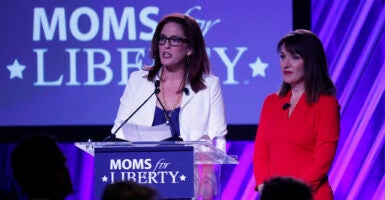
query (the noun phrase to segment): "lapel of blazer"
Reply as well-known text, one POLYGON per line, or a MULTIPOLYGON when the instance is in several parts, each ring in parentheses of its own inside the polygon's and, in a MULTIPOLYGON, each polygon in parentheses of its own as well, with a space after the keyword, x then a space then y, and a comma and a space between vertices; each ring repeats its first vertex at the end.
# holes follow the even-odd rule
POLYGON ((190 85, 191 84, 187 84, 185 88, 189 89, 188 90, 188 96, 184 91, 183 94, 181 105, 181 108, 185 107, 191 100, 196 93, 193 91, 190 85))
MULTIPOLYGON (((152 96, 145 104, 141 109, 142 109, 142 112, 140 113, 143 113, 147 116, 143 119, 147 122, 143 123, 149 126, 152 124, 154 117, 157 99, 155 95, 157 94, 153 94, 152 96)), ((142 94, 136 94, 138 95, 142 95, 144 94, 145 98, 141 100, 142 101, 139 103, 143 103, 155 90, 155 82, 146 81, 146 83, 143 87, 143 89, 141 92, 142 94)))

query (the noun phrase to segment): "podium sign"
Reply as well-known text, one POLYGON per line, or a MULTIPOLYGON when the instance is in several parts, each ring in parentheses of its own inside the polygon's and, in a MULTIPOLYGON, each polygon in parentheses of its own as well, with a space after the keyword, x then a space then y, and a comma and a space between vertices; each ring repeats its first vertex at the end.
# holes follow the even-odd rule
MULTIPOLYGON (((95 197, 101 197, 103 191, 106 185, 122 180, 130 180, 141 184, 145 184, 157 190, 161 198, 192 198, 197 191, 194 192, 194 168, 201 165, 217 165, 219 174, 215 175, 219 178, 220 172, 220 165, 225 164, 237 164, 239 163, 235 156, 231 156, 213 146, 211 143, 204 141, 179 141, 173 142, 169 141, 155 142, 76 142, 75 146, 95 157, 94 158, 94 179, 95 197)), ((220 181, 217 181, 218 196, 220 197, 220 181)))
POLYGON ((147 185, 157 190, 161 198, 190 198, 194 196, 194 163, 193 146, 174 145, 156 146, 131 146, 106 148, 106 147, 95 148, 94 176, 95 184, 95 197, 101 197, 103 190, 108 184, 120 181, 133 181, 138 183, 147 185))

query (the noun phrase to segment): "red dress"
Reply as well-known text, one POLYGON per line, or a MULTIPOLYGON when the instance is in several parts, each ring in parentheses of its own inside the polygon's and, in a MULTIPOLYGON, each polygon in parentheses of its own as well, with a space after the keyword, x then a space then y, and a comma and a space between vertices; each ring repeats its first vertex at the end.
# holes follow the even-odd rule
POLYGON ((269 95, 265 100, 262 110, 257 132, 253 157, 254 173, 257 185, 269 178, 275 176, 291 176, 302 180, 309 184, 314 192, 315 200, 324 200, 333 199, 332 191, 327 178, 327 174, 333 161, 337 146, 340 128, 339 107, 338 102, 334 96, 320 96, 319 101, 309 106, 303 93, 289 118, 289 109, 283 109, 283 105, 290 101, 291 91, 284 97, 280 97, 276 94, 269 95))

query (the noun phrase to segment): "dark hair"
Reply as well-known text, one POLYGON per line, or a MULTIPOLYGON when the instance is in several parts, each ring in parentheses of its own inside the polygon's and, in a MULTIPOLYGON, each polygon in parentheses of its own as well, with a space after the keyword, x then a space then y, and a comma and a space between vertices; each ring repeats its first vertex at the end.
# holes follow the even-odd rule
POLYGON ((20 143, 16 145, 11 154, 11 164, 14 176, 23 191, 26 192, 29 198, 40 198, 61 199, 73 192, 72 183, 70 178, 69 171, 66 165, 66 158, 57 144, 55 138, 46 134, 35 134, 25 137, 20 143))
POLYGON ((260 200, 279 200, 283 199, 288 200, 313 200, 313 194, 311 189, 310 186, 299 180, 291 177, 274 177, 264 182, 264 187, 263 187, 261 195, 260 200))
POLYGON ((192 17, 178 13, 174 13, 166 16, 159 22, 154 33, 151 46, 151 50, 150 54, 152 59, 154 59, 154 64, 151 68, 148 75, 147 80, 153 81, 162 66, 159 55, 159 49, 158 45, 157 40, 165 24, 172 22, 179 24, 182 28, 188 42, 189 47, 193 50, 192 54, 186 58, 185 65, 185 74, 183 84, 187 82, 190 83, 191 87, 194 92, 198 92, 198 91, 206 88, 203 75, 210 73, 210 65, 206 50, 206 47, 202 32, 198 24, 192 17))
MULTIPOLYGON (((317 102, 320 95, 335 95, 336 89, 329 75, 328 70, 328 66, 324 49, 321 41, 315 34, 308 30, 298 29, 288 34, 282 38, 279 42, 277 46, 277 50, 279 53, 283 45, 287 51, 293 54, 299 54, 303 58, 304 62, 304 83, 306 99, 307 103, 310 104, 317 102)), ((282 97, 286 95, 290 91, 291 87, 288 83, 283 82, 278 95, 282 97)))
POLYGON ((141 185, 137 183, 130 181, 119 181, 121 182, 112 183, 106 186, 103 192, 102 199, 103 200, 152 200, 156 197, 157 193, 156 190, 153 189, 144 185, 141 185))

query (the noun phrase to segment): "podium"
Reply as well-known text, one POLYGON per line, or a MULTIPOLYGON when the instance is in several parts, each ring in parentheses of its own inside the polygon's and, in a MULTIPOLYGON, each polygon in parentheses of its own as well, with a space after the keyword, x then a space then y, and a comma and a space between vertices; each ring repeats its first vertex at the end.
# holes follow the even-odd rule
POLYGON ((150 142, 76 142, 75 146, 94 157, 94 194, 96 198, 100 198, 104 189, 108 184, 120 181, 125 181, 129 180, 152 187, 158 191, 160 198, 193 198, 196 193, 194 190, 194 178, 197 172, 193 172, 200 166, 206 165, 213 165, 216 167, 217 191, 220 191, 220 165, 225 164, 238 164, 239 162, 235 156, 231 156, 220 150, 207 141, 172 141, 150 142))

